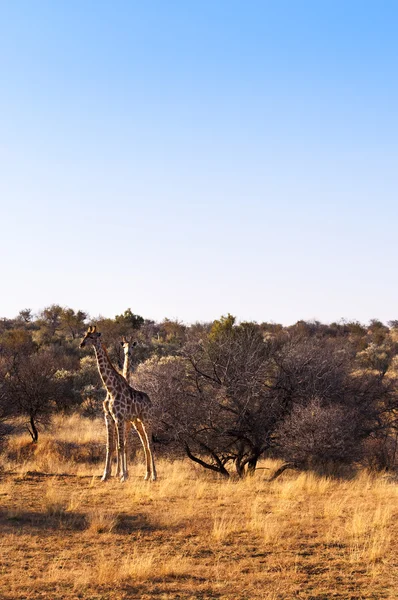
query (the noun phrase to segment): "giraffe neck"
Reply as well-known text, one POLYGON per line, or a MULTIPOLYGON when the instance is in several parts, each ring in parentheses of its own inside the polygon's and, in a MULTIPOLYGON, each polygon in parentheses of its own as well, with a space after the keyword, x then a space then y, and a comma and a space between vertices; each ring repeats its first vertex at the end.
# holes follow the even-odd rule
POLYGON ((97 360, 97 364, 100 375, 104 385, 110 394, 113 395, 119 391, 120 385, 120 381, 121 377, 119 373, 115 370, 110 360, 106 350, 104 346, 99 342, 94 345, 97 360))
POLYGON ((130 370, 130 364, 131 362, 129 348, 125 353, 123 369, 123 377, 128 381, 130 370))

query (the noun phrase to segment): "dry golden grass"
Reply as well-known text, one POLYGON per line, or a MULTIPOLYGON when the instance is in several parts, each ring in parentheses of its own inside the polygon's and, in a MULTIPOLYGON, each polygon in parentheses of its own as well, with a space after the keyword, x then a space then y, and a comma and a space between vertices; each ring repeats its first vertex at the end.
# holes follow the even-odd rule
POLYGON ((70 473, 76 475, 87 475, 93 472, 93 465, 102 461, 106 436, 103 419, 90 420, 82 418, 76 414, 63 419, 59 416, 54 417, 51 431, 40 434, 38 445, 32 444, 26 434, 15 436, 9 441, 7 451, 0 458, 0 468, 9 471, 16 471, 21 474, 33 470, 47 473, 58 474, 70 473))
POLYGON ((104 444, 103 424, 74 417, 62 423, 58 418, 51 433, 42 436, 37 448, 26 450, 26 440, 15 438, 2 459, 5 470, 0 480, 0 599, 45 598, 51 600, 153 598, 164 600, 212 599, 225 600, 245 599, 288 600, 296 598, 316 600, 393 599, 397 598, 398 528, 398 484, 363 471, 351 482, 289 471, 270 484, 266 481, 278 463, 265 461, 255 477, 243 481, 221 480, 188 461, 158 461, 159 480, 151 483, 143 481, 144 461, 140 454, 130 469, 131 477, 124 485, 114 479, 104 483, 100 481, 102 462, 82 462, 86 445, 104 444), (73 453, 62 454, 63 444, 75 444, 73 453))

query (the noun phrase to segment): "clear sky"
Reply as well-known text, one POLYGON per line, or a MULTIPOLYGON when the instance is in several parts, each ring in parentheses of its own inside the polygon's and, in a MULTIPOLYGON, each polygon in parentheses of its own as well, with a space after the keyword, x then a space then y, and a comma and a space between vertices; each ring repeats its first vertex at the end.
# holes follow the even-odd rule
POLYGON ((1 209, 0 316, 12 317, 27 306, 35 311, 54 303, 112 317, 128 308, 149 319, 177 318, 185 322, 211 320, 229 312, 242 320, 273 321, 290 324, 300 319, 339 320, 398 319, 397 249, 398 245, 398 77, 398 2, 378 0, 239 0, 107 0, 0 0, 0 197, 1 209))

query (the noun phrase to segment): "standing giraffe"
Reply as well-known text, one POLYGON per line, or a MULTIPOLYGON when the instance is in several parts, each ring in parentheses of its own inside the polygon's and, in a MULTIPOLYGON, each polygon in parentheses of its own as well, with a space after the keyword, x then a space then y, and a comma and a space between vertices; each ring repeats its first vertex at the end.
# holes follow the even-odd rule
MULTIPOLYGON (((108 392, 106 399, 103 404, 107 435, 107 447, 109 447, 110 457, 110 464, 112 464, 112 459, 115 449, 115 440, 116 426, 113 418, 109 410, 109 403, 110 397, 108 392)), ((132 349, 136 346, 137 342, 127 338, 124 335, 121 342, 124 352, 123 376, 126 380, 130 384, 130 374, 132 349)), ((124 458, 127 472, 128 472, 127 461, 127 447, 131 424, 129 421, 125 421, 124 448, 124 458)), ((121 464, 118 453, 116 455, 116 477, 120 477, 120 472, 121 464)), ((139 436, 142 444, 145 450, 144 441, 140 433, 135 425, 133 425, 139 436)))
MULTIPOLYGON (((130 385, 130 378, 131 356, 132 348, 136 346, 137 342, 136 341, 132 342, 131 339, 127 339, 124 335, 121 342, 124 352, 123 376, 130 385)), ((130 421, 126 421, 125 424, 124 449, 124 458, 127 471, 127 447, 130 429, 131 425, 130 421)), ((120 462, 117 454, 117 458, 116 477, 120 476, 120 462)), ((145 451, 145 445, 140 432, 137 428, 133 422, 133 425, 139 436, 145 451)))
MULTIPOLYGON (((115 449, 115 443, 116 425, 109 409, 109 404, 110 396, 107 392, 107 397, 103 403, 104 415, 107 433, 107 446, 110 456, 109 460, 111 466, 113 456, 115 449)), ((124 335, 121 342, 124 352, 123 376, 129 384, 130 375, 131 355, 132 348, 136 346, 136 342, 129 341, 124 335)), ((127 468, 127 450, 128 436, 130 429, 129 422, 125 423, 124 447, 126 470, 127 468)), ((116 455, 116 477, 120 477, 120 471, 121 465, 118 453, 116 455)), ((145 447, 144 443, 136 427, 135 428, 144 447, 145 447)), ((104 473, 103 481, 107 478, 104 473)))
POLYGON ((122 375, 116 371, 110 360, 105 347, 100 340, 101 333, 97 332, 95 327, 89 327, 80 345, 81 349, 89 344, 93 346, 96 354, 97 364, 102 381, 108 392, 107 398, 104 403, 106 425, 107 429, 107 448, 105 468, 102 480, 108 479, 111 472, 111 460, 115 444, 114 433, 116 429, 118 464, 121 470, 120 481, 124 481, 128 478, 125 448, 125 423, 133 424, 143 444, 146 461, 146 471, 145 480, 149 479, 156 480, 156 471, 153 454, 151 418, 152 414, 152 407, 149 397, 143 392, 136 390, 130 386, 122 375))
POLYGON ((129 383, 130 379, 131 357, 131 353, 133 348, 137 345, 136 341, 133 342, 124 336, 123 336, 121 344, 123 348, 124 352, 124 356, 123 375, 127 382, 129 383))

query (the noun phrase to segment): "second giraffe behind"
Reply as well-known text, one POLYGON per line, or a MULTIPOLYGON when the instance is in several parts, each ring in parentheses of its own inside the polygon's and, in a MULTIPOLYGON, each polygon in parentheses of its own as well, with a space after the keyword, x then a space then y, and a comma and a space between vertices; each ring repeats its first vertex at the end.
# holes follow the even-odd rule
POLYGON ((101 335, 95 327, 89 327, 80 345, 81 349, 89 344, 93 346, 95 351, 99 373, 108 393, 107 400, 107 410, 105 414, 107 430, 107 443, 106 462, 104 471, 103 480, 109 479, 111 472, 111 462, 115 444, 114 435, 114 429, 116 433, 117 452, 121 475, 120 480, 124 481, 128 478, 127 467, 127 460, 125 450, 126 439, 125 424, 134 426, 141 440, 144 450, 146 461, 146 472, 145 479, 156 480, 157 476, 153 455, 152 432, 152 404, 147 394, 132 388, 121 374, 116 371, 110 360, 105 347, 100 340, 101 335))

